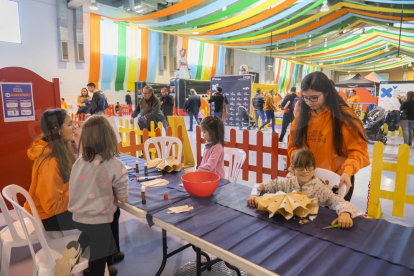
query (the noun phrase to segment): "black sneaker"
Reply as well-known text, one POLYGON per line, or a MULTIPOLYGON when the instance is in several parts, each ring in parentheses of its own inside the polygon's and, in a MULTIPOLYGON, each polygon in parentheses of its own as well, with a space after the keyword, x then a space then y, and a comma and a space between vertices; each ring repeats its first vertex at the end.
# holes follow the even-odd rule
POLYGON ((125 254, 121 251, 113 255, 113 262, 116 263, 120 262, 125 258, 125 254))
POLYGON ((188 131, 193 131, 193 129, 188 129, 188 131))

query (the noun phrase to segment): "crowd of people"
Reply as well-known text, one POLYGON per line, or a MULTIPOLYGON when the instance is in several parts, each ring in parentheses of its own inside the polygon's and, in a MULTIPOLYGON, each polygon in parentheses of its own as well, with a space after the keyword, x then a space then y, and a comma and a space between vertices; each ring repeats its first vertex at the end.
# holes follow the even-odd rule
MULTIPOLYGON (((78 98, 78 113, 92 114, 81 127, 73 125, 71 118, 64 109, 46 110, 41 117, 42 135, 35 139, 28 151, 28 157, 34 161, 31 186, 29 190, 46 231, 81 230, 79 241, 69 243, 65 253, 72 261, 80 256, 86 248, 90 246, 89 275, 102 275, 107 263, 111 275, 116 275, 116 269, 112 264, 122 260, 125 256, 119 248, 119 212, 115 199, 121 202, 128 200, 128 180, 126 167, 119 159, 118 140, 116 131, 103 112, 107 100, 103 92, 96 89, 94 83, 89 83, 78 98), (68 142, 73 141, 77 148, 76 155, 68 142)), ((256 207, 256 197, 263 192, 282 192, 304 191, 311 197, 317 199, 320 206, 325 206, 336 211, 339 217, 332 222, 342 228, 352 227, 357 210, 350 202, 353 193, 356 173, 370 164, 367 140, 361 121, 356 115, 354 107, 347 104, 338 93, 330 80, 322 72, 313 72, 304 77, 301 83, 301 98, 297 95, 294 86, 280 103, 284 111, 282 130, 280 136, 281 142, 290 123, 291 127, 287 148, 288 157, 291 161, 288 177, 255 184, 247 201, 248 206, 256 207), (346 185, 346 196, 342 198, 329 189, 315 174, 316 167, 337 173, 340 177, 339 188, 346 185)), ((189 131, 193 130, 194 121, 199 124, 206 143, 203 158, 197 170, 216 172, 220 177, 225 178, 224 165, 225 106, 229 103, 221 87, 217 87, 208 102, 215 104, 211 115, 199 120, 201 98, 193 88, 184 108, 190 117, 189 131)), ((161 90, 161 98, 155 96, 152 86, 145 86, 142 91, 142 95, 130 119, 132 124, 137 117, 140 127, 148 127, 150 121, 161 122, 174 113, 174 100, 166 88, 161 90)), ((271 121, 274 132, 275 114, 274 90, 263 96, 258 88, 252 100, 257 127, 262 120, 261 129, 271 121)), ((401 122, 404 133, 404 142, 408 143, 412 141, 414 122, 414 92, 410 91, 405 101, 401 102, 401 122)), ((67 275, 72 266, 63 256, 57 263, 55 270, 56 275, 67 275)), ((128 105, 132 103, 129 91, 124 99, 128 105)), ((29 206, 25 203, 25 208, 31 213, 29 206)))

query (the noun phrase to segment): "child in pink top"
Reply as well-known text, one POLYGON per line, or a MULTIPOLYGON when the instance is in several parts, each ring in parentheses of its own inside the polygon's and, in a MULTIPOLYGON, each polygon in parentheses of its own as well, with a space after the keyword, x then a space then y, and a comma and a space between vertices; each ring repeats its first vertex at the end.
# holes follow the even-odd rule
POLYGON ((224 165, 224 126, 222 121, 220 117, 214 116, 208 116, 203 119, 201 123, 201 130, 203 134, 206 141, 204 154, 200 166, 198 167, 198 171, 208 171, 216 173, 222 178, 226 177, 225 176, 224 165))

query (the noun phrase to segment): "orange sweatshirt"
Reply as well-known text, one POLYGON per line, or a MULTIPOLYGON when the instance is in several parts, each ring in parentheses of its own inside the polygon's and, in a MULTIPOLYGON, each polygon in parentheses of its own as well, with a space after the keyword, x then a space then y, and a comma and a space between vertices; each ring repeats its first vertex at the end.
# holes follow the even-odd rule
MULTIPOLYGON (((330 110, 327 107, 318 114, 311 110, 311 117, 309 121, 307 133, 308 133, 307 142, 309 146, 309 150, 314 154, 317 167, 330 170, 340 175, 344 172, 351 176, 356 174, 360 169, 369 165, 370 163, 367 144, 350 125, 344 123, 342 127, 343 143, 342 152, 341 156, 336 155, 332 140, 333 142, 332 120, 330 110)), ((294 153, 296 152, 297 148, 293 143, 293 139, 298 118, 295 118, 291 127, 291 132, 289 136, 288 149, 288 155, 291 161, 294 153)), ((350 109, 344 106, 343 110, 352 116, 356 117, 355 113, 350 109)))
MULTIPOLYGON (((32 180, 29 192, 33 200, 41 220, 49 218, 57 214, 59 214, 68 210, 69 194, 68 190, 69 186, 68 182, 64 183, 59 173, 58 164, 55 157, 49 158, 43 162, 40 162, 44 156, 49 154, 52 150, 47 146, 47 142, 40 139, 34 141, 31 148, 28 151, 28 157, 35 162, 32 169, 32 180), (41 152, 45 149, 43 153, 41 152), (38 165, 42 163, 41 166, 38 165)), ((24 206, 27 211, 31 213, 28 203, 26 202, 24 206)))
POLYGON ((273 96, 269 93, 268 92, 265 96, 265 102, 263 110, 271 110, 275 111, 276 110, 275 103, 273 96))
MULTIPOLYGON (((350 103, 360 103, 361 101, 359 96, 357 95, 355 95, 347 99, 347 102, 350 103)), ((350 106, 352 110, 356 110, 359 109, 360 105, 356 104, 349 104, 349 106, 350 106)))

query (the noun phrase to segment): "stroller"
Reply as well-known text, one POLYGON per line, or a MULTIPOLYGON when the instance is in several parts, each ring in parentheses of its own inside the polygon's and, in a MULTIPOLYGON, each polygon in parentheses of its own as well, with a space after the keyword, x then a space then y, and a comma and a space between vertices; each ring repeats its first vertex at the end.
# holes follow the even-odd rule
POLYGON ((246 108, 242 106, 239 106, 238 109, 239 127, 240 131, 241 130, 246 126, 248 131, 250 129, 251 129, 255 127, 255 121, 252 116, 250 116, 246 108))
POLYGON ((387 131, 386 133, 384 129, 385 117, 385 109, 382 107, 377 107, 366 113, 364 118, 363 121, 363 126, 367 136, 368 140, 373 141, 379 141, 383 143, 385 145, 387 141, 387 131))

